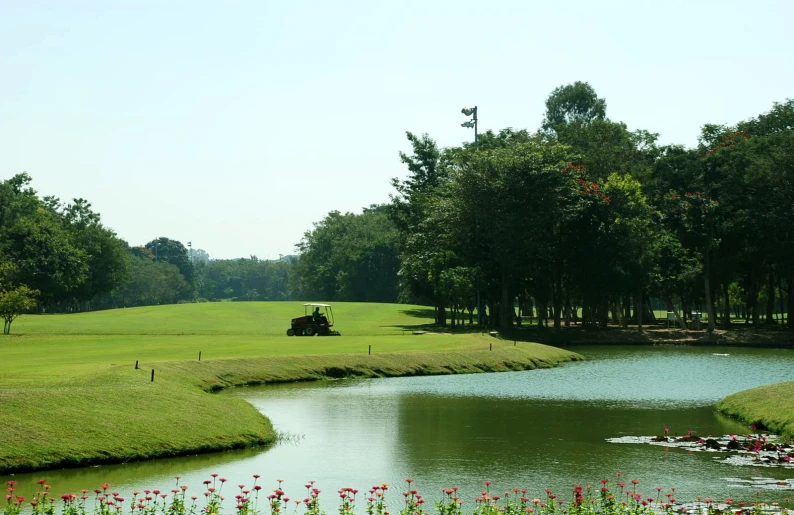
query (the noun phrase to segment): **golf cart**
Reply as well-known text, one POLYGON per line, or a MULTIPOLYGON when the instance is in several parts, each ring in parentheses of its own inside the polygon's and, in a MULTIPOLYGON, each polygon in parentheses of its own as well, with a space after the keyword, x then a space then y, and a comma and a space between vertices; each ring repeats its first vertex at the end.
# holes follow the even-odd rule
POLYGON ((316 335, 325 336, 341 336, 339 332, 331 329, 334 323, 332 310, 330 305, 326 304, 310 303, 304 305, 304 316, 292 319, 291 326, 287 331, 287 336, 312 336, 316 335))

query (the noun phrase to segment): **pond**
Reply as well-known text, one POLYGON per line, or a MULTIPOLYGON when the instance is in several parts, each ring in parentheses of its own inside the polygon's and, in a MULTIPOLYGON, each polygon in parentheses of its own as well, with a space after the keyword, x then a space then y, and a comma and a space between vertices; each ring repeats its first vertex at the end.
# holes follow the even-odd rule
MULTIPOLYGON (((287 495, 303 498, 305 481, 313 480, 324 493, 326 512, 336 506, 335 490, 347 485, 365 491, 375 484, 387 483, 400 493, 408 476, 431 503, 439 499, 441 487, 459 486, 467 502, 482 490, 482 481, 491 480, 497 491, 514 487, 526 488, 531 496, 543 496, 546 488, 561 492, 566 500, 573 485, 598 484, 601 478, 639 479, 642 492, 656 494, 655 487, 674 488, 679 501, 698 496, 752 500, 758 487, 745 483, 757 478, 793 478, 793 469, 732 466, 718 461, 713 454, 652 445, 607 443, 607 437, 658 435, 668 426, 671 434, 685 435, 690 429, 701 435, 747 434, 747 426, 717 414, 712 405, 727 394, 765 384, 794 379, 794 350, 657 346, 653 347, 591 347, 575 349, 589 360, 553 369, 509 373, 335 381, 231 389, 220 394, 245 398, 270 417, 277 429, 288 435, 284 442, 266 450, 249 450, 114 466, 18 475, 20 486, 45 476, 58 492, 91 489, 107 481, 119 492, 148 488, 172 489, 175 474, 200 495, 202 481, 217 472, 233 485, 251 483, 253 474, 261 474, 266 490, 276 487, 276 478, 283 479, 287 495)), ((762 491, 764 500, 782 500, 794 491, 762 491)), ((390 505, 400 507, 401 495, 390 491, 390 505)))

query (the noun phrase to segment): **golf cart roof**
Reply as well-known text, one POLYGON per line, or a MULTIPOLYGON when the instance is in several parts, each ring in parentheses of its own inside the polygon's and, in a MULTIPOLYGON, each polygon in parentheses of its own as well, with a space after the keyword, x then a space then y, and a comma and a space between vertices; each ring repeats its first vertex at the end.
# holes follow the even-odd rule
POLYGON ((305 303, 304 306, 311 306, 326 307, 330 307, 330 305, 329 304, 313 303, 305 303))

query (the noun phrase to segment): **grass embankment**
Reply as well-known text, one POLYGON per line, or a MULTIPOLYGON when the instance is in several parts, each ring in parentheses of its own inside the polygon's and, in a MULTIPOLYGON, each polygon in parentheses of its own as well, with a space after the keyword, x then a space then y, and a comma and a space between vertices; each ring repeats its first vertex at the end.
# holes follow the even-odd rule
POLYGON ((303 314, 299 303, 211 303, 139 308, 70 315, 23 316, 14 325, 15 335, 0 338, 0 472, 7 472, 135 460, 262 444, 273 441, 276 436, 268 420, 253 407, 240 399, 210 395, 211 390, 234 385, 354 376, 367 377, 531 369, 580 358, 577 354, 537 344, 507 342, 476 333, 411 335, 411 330, 430 322, 433 311, 417 306, 351 303, 334 305, 341 337, 286 337, 290 318, 303 314))
POLYGON ((733 394, 720 401, 717 405, 717 410, 728 415, 738 418, 750 424, 754 424, 760 428, 765 428, 779 434, 785 439, 790 441, 794 439, 794 381, 763 386, 733 394))

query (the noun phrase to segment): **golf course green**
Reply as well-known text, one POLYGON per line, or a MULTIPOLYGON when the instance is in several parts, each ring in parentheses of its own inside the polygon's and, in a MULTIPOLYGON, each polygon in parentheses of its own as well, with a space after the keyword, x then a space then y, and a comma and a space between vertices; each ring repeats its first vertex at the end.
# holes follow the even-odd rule
POLYGON ((223 302, 135 308, 66 315, 25 315, 14 323, 14 334, 0 339, 0 473, 129 461, 268 444, 278 437, 267 418, 243 400, 210 394, 214 390, 238 385, 348 377, 367 377, 519 370, 547 367, 582 358, 578 354, 534 343, 507 341, 477 332, 413 334, 432 323, 433 310, 420 306, 388 304, 340 303, 333 305, 339 337, 287 337, 290 319, 304 314, 300 302, 223 302))

